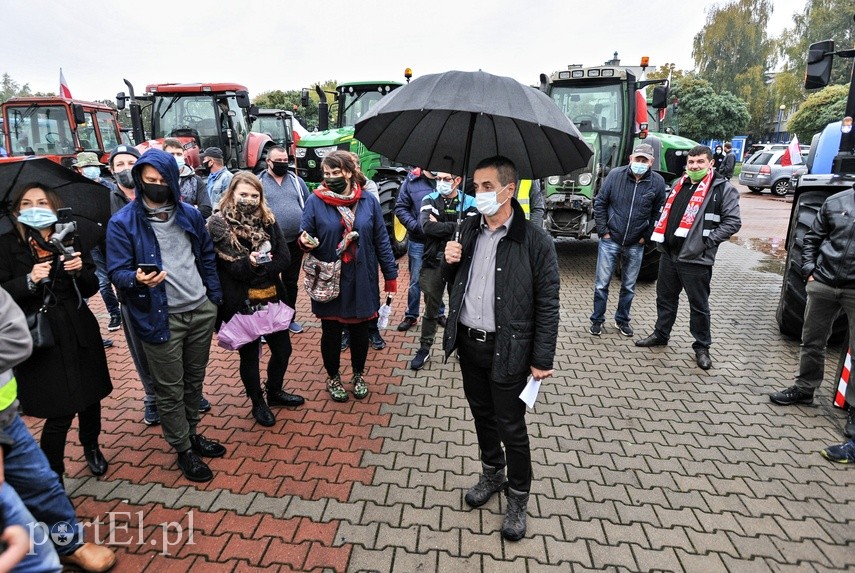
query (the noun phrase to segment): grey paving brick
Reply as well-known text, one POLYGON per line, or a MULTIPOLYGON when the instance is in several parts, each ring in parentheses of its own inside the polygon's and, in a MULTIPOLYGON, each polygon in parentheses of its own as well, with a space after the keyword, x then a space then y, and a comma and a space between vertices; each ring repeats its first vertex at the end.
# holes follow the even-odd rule
POLYGON ((640 571, 646 571, 658 570, 671 571, 681 571, 681 566, 678 558, 674 549, 669 547, 659 550, 649 549, 632 544, 632 551, 638 565, 640 571))
POLYGON ((329 499, 322 515, 321 521, 326 522, 334 520, 340 520, 354 524, 359 523, 363 512, 365 501, 351 502, 343 502, 333 499, 329 499))
POLYGON ((456 557, 461 555, 460 548, 460 537, 461 533, 459 529, 453 529, 446 531, 440 531, 424 525, 418 527, 418 541, 417 550, 422 553, 434 549, 441 551, 456 557))
MULTIPOLYGON (((100 481, 94 478, 88 478, 84 481, 80 482, 74 490, 74 496, 91 496, 98 500, 103 500, 110 499, 110 494, 117 486, 116 482, 104 481, 100 481)), ((159 489, 157 495, 166 494, 162 490, 162 485, 160 491, 159 489)))
POLYGON ((720 556, 714 553, 700 554, 695 554, 678 549, 675 553, 680 564, 680 569, 686 573, 728 573, 730 571, 722 560, 720 556))
POLYGON ((380 521, 377 535, 376 548, 394 547, 397 558, 399 550, 405 550, 405 552, 413 553, 417 551, 418 537, 418 527, 411 527, 403 528, 390 526, 380 521))
POLYGON ((724 535, 721 531, 713 533, 709 532, 700 532, 686 528, 685 533, 692 545, 696 553, 702 554, 707 553, 727 554, 733 557, 738 557, 737 551, 727 535, 724 535))
POLYGON ((415 506, 409 505, 404 505, 401 520, 401 527, 416 526, 423 525, 437 530, 441 529, 441 514, 442 508, 438 507, 424 508, 419 505, 415 506))
MULTIPOLYGON (((114 487, 109 493, 110 497, 114 499, 120 499, 132 504, 138 504, 150 489, 153 484, 134 484, 124 480, 117 480, 114 487)), ((204 510, 208 509, 211 500, 207 501, 208 505, 204 505, 206 496, 212 499, 217 496, 215 492, 212 496, 209 492, 201 492, 193 488, 188 488, 181 497, 180 504, 193 507, 198 507, 204 510), (203 496, 194 497, 196 493, 207 494, 203 496)))
POLYGON ((431 551, 424 553, 414 553, 414 550, 407 551, 399 547, 395 549, 392 570, 406 572, 428 572, 437 571, 438 559, 438 551, 431 551))
POLYGON ((401 517, 403 510, 403 505, 382 505, 372 502, 366 502, 363 510, 362 523, 378 522, 382 524, 387 524, 392 527, 397 528, 401 527, 401 517))
POLYGON ((347 568, 348 573, 383 573, 392 571, 392 566, 394 555, 394 548, 387 548, 383 550, 367 549, 358 545, 353 548, 347 568))
POLYGON ((588 543, 593 562, 593 567, 600 569, 605 568, 622 568, 632 571, 639 571, 632 549, 631 545, 623 543, 618 545, 602 545, 592 542, 588 543))
MULTIPOLYGON (((168 507, 176 506, 178 501, 185 492, 187 488, 183 487, 175 488, 166 487, 159 484, 153 484, 140 499, 140 504, 151 503, 163 504, 168 507)), ((247 509, 255 495, 254 493, 245 495, 239 494, 233 498, 234 503, 241 511, 247 509)), ((212 503, 211 507, 216 506, 217 502, 216 500, 212 503)), ((229 492, 220 492, 224 494, 229 492)), ((219 495, 216 499, 220 499, 219 495)))
POLYGON ((334 546, 340 546, 346 544, 353 544, 371 548, 376 546, 379 527, 379 523, 357 524, 353 524, 346 522, 342 522, 338 528, 334 542, 334 546))
MULTIPOLYGON (((516 542, 511 542, 503 541, 503 558, 512 560, 519 557, 524 557, 529 560, 536 561, 540 563, 547 563, 545 543, 545 538, 541 536, 527 536, 516 542)), ((496 528, 497 534, 500 529, 501 523, 500 520, 496 528)))
POLYGON ((603 526, 608 543, 614 545, 621 543, 627 543, 644 547, 650 547, 646 532, 640 523, 626 524, 615 524, 608 521, 604 521, 603 526))
POLYGON ((325 501, 318 501, 306 500, 296 497, 292 497, 283 515, 285 518, 298 517, 306 517, 314 521, 320 521, 325 509, 325 501))

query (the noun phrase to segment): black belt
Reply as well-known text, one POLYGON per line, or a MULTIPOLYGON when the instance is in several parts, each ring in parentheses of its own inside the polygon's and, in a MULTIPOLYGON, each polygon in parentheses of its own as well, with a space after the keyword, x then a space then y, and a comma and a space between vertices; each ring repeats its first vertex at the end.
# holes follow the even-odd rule
POLYGON ((493 342, 495 336, 495 332, 488 332, 481 329, 471 328, 461 324, 460 326, 463 328, 463 332, 470 338, 483 343, 489 342, 493 342))

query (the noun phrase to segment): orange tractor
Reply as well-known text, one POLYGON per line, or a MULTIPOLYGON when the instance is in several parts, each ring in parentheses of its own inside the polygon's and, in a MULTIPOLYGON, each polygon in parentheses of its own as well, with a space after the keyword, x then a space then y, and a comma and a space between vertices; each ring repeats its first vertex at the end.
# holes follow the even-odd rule
POLYGON ((116 96, 117 106, 120 110, 128 106, 131 118, 133 139, 141 153, 150 147, 160 148, 165 138, 176 138, 183 143, 185 150, 185 161, 193 168, 200 166, 200 152, 209 147, 218 147, 223 150, 225 166, 231 170, 244 169, 254 169, 264 162, 268 149, 275 144, 269 135, 250 131, 252 120, 250 98, 246 87, 233 83, 165 84, 149 84, 144 95, 136 96, 132 85, 125 79, 130 95, 121 92, 116 96))
POLYGON ((2 103, 2 119, 3 145, 10 157, 44 156, 67 167, 71 165, 76 154, 83 151, 95 152, 104 163, 111 151, 122 142, 122 135, 115 110, 104 104, 57 97, 16 97, 2 103))

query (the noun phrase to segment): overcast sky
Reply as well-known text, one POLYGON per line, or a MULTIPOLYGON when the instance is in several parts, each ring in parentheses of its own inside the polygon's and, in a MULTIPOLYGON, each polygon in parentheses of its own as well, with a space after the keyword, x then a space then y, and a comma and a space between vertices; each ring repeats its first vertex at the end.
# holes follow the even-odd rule
MULTIPOLYGON (((652 66, 674 61, 679 69, 693 69, 692 39, 704 24, 707 8, 715 3, 704 0, 647 0, 641 3, 622 0, 496 0, 492 1, 438 0, 417 3, 398 0, 245 1, 83 0, 0 0, 2 51, 0 70, 20 83, 29 83, 32 91, 57 92, 61 67, 73 96, 80 99, 114 99, 116 93, 125 90, 122 78, 129 79, 140 94, 147 83, 235 82, 247 86, 251 96, 273 89, 300 89, 320 80, 402 80, 404 67, 412 67, 415 76, 451 70, 478 70, 509 76, 527 84, 536 84, 540 72, 550 73, 573 63, 596 65, 610 59, 616 50, 624 64, 637 65, 641 56, 648 55, 652 66)), ((806 0, 775 0, 770 34, 775 35, 792 24, 792 15, 803 10, 806 0)))

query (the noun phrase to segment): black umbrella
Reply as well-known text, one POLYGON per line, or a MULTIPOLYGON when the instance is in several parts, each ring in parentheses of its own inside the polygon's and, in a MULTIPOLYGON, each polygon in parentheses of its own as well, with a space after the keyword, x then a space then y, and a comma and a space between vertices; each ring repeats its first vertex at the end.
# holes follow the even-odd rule
POLYGON ((401 163, 467 176, 480 160, 501 154, 515 163, 521 178, 532 179, 555 175, 563 175, 586 165, 593 152, 573 124, 548 96, 511 78, 496 76, 483 72, 449 71, 420 77, 386 96, 356 124, 355 137, 370 149, 401 163))
POLYGON ((15 220, 11 210, 23 186, 30 183, 39 183, 55 190, 60 197, 64 206, 72 209, 72 219, 78 221, 78 232, 84 249, 93 247, 104 238, 107 223, 111 215, 109 191, 106 187, 56 163, 46 158, 18 159, 0 159, 0 234, 5 233, 14 227, 15 220))

